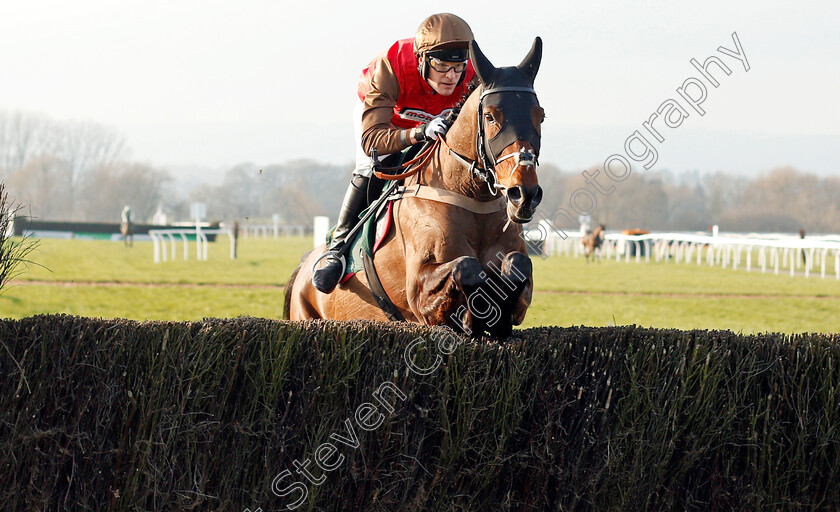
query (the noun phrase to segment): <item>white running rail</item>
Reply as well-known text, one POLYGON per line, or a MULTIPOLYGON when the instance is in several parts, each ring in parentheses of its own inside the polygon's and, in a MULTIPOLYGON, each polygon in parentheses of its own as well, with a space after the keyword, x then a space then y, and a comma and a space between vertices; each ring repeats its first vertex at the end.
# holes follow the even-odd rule
POLYGON ((230 255, 233 260, 235 256, 235 241, 231 229, 176 229, 148 230, 153 242, 153 263, 167 262, 167 252, 172 260, 176 260, 176 246, 178 241, 183 242, 183 260, 189 260, 189 240, 188 235, 194 235, 196 243, 196 260, 201 261, 206 261, 208 256, 207 241, 207 234, 226 234, 230 242, 230 255))
MULTIPOLYGON (((792 277, 801 268, 807 278, 819 268, 820 277, 824 278, 831 267, 836 280, 840 280, 840 236, 811 237, 803 239, 796 236, 784 235, 728 234, 723 236, 677 233, 653 233, 644 235, 607 234, 600 250, 601 256, 619 261, 623 258, 629 262, 632 256, 637 263, 643 259, 649 261, 652 254, 656 262, 664 261, 716 265, 726 268, 738 269, 743 263, 748 272, 756 265, 764 273, 770 268, 777 276, 785 266, 792 277)), ((567 254, 576 257, 583 254, 580 233, 570 233, 565 239, 551 232, 543 247, 545 255, 567 254)))

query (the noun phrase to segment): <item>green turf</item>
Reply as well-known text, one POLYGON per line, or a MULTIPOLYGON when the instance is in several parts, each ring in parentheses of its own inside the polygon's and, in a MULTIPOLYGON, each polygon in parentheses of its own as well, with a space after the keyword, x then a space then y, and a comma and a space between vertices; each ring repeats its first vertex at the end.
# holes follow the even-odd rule
POLYGON ((840 297, 840 283, 830 274, 824 280, 816 273, 807 278, 800 274, 791 277, 786 270, 775 276, 769 269, 765 274, 755 267, 748 273, 743 265, 736 270, 731 268, 711 267, 707 264, 663 262, 645 262, 605 260, 587 263, 583 257, 557 256, 542 260, 538 257, 533 257, 535 273, 535 289, 545 291, 625 292, 646 294, 761 295, 809 296, 829 296, 840 297))
POLYGON ((168 253, 168 261, 154 264, 152 242, 136 242, 132 248, 125 248, 121 242, 89 240, 69 240, 41 239, 38 249, 29 256, 34 264, 17 279, 25 280, 148 283, 284 284, 304 253, 312 248, 312 237, 291 237, 275 239, 240 239, 236 259, 230 259, 230 246, 228 237, 221 234, 216 242, 208 243, 208 260, 196 262, 195 243, 189 243, 188 261, 183 259, 183 245, 178 242, 174 261, 168 253))
POLYGON ((43 313, 63 313, 88 317, 125 318, 136 320, 164 320, 175 321, 198 320, 209 317, 223 317, 250 316, 272 318, 280 318, 282 314, 283 288, 266 289, 260 288, 162 286, 91 286, 13 285, 0 296, 0 310, 3 317, 20 318, 43 313))
POLYGON ((570 326, 575 325, 600 326, 633 324, 646 327, 690 329, 725 329, 740 333, 781 332, 788 333, 811 332, 840 332, 840 298, 808 298, 796 297, 774 298, 711 298, 609 295, 605 294, 569 295, 546 292, 537 292, 528 311, 528 315, 522 327, 532 327, 546 325, 570 326))
MULTIPOLYGON (((180 320, 246 315, 278 318, 282 310, 282 288, 303 253, 312 247, 311 238, 241 239, 238 259, 230 260, 227 237, 209 245, 209 261, 195 262, 193 244, 188 262, 183 261, 180 245, 176 261, 153 264, 151 242, 139 242, 130 250, 118 242, 87 240, 42 240, 39 249, 30 256, 35 263, 17 279, 55 282, 55 285, 13 284, 0 295, 0 317, 20 318, 41 313, 67 313, 85 316, 139 319, 180 320), (64 286, 73 282, 122 282, 131 286, 64 286), (149 284, 205 284, 209 286, 149 286, 149 284), (214 285, 270 286, 246 288, 214 285)), ((524 326, 553 325, 635 325, 689 329, 728 329, 738 332, 840 332, 840 282, 832 278, 763 274, 690 263, 602 261, 588 264, 581 258, 558 256, 545 259, 533 258, 536 291, 524 326)))

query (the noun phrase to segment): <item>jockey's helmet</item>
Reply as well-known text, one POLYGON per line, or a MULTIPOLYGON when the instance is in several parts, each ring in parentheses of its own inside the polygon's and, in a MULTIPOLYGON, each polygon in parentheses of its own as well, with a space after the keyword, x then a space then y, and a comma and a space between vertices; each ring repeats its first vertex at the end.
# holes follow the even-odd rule
MULTIPOLYGON (((465 62, 469 55, 469 43, 473 38, 473 34, 468 24, 458 16, 448 13, 438 13, 430 16, 421 23, 416 32, 414 44, 414 52, 418 56, 419 72, 424 79, 428 78, 429 61, 430 57, 447 62, 465 62)), ((460 78, 463 80, 465 73, 460 78)))

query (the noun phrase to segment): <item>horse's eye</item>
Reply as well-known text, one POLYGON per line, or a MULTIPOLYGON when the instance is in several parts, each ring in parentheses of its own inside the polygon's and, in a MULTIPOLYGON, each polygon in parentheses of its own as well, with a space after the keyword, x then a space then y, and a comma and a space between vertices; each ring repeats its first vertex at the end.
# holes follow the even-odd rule
POLYGON ((492 115, 493 114, 487 113, 484 115, 485 121, 486 121, 491 124, 496 124, 496 122, 492 115))

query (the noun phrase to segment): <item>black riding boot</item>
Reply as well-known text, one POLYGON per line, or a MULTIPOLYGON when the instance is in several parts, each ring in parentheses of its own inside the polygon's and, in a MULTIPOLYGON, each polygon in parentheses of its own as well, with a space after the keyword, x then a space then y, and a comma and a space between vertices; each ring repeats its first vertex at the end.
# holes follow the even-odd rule
POLYGON ((359 220, 360 213, 368 206, 368 186, 370 178, 358 175, 352 177, 351 183, 346 192, 333 235, 331 244, 328 250, 334 253, 325 257, 322 266, 314 272, 312 280, 314 287, 323 293, 331 293, 342 277, 343 266, 339 257, 335 254, 342 250, 347 235, 355 226, 359 220))

